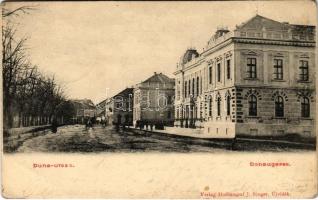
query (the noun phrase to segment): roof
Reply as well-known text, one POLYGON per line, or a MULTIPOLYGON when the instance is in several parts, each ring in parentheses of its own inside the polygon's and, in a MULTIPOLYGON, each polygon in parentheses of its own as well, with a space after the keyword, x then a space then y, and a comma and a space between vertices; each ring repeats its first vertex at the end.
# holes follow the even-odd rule
POLYGON ((127 88, 123 90, 122 91, 115 95, 114 94, 114 98, 116 96, 126 96, 130 94, 133 94, 133 89, 135 88, 127 88))
POLYGON ((104 109, 106 104, 110 102, 112 99, 113 98, 117 96, 128 96, 129 94, 133 94, 133 89, 135 88, 127 88, 114 95, 113 97, 109 98, 106 99, 97 104, 96 107, 99 109, 104 109))
POLYGON ((193 49, 187 49, 187 50, 184 54, 181 59, 181 64, 185 64, 190 61, 194 58, 199 56, 199 52, 198 54, 197 50, 193 49))
POLYGON ((236 27, 237 31, 239 29, 249 28, 248 29, 252 28, 253 29, 260 29, 265 28, 269 30, 281 30, 286 31, 290 29, 293 33, 294 32, 304 31, 308 33, 312 33, 315 27, 316 26, 308 25, 302 25, 290 24, 287 22, 281 22, 273 20, 263 16, 256 14, 258 15, 256 15, 245 22, 237 26, 236 27))
POLYGON ((143 83, 149 83, 147 82, 156 83, 170 83, 174 82, 174 79, 169 78, 169 77, 161 73, 156 73, 155 71, 154 75, 142 82, 143 83))
POLYGON ((257 14, 258 15, 256 15, 245 22, 241 23, 241 24, 236 26, 236 29, 249 28, 261 29, 264 27, 268 28, 269 29, 282 29, 287 30, 288 28, 288 23, 283 23, 267 18, 257 14))
POLYGON ((74 104, 75 108, 88 109, 95 109, 95 106, 93 102, 89 99, 74 99, 70 101, 74 104))

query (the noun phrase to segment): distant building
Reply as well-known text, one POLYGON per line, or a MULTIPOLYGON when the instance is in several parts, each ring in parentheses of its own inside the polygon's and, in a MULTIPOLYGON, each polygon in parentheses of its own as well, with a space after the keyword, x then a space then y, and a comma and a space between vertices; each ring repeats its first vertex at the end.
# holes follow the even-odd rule
POLYGON ((113 111, 114 113, 114 103, 113 98, 107 98, 105 101, 105 105, 104 110, 105 108, 105 114, 106 124, 109 125, 113 124, 114 122, 113 115, 114 117, 113 111))
POLYGON ((93 102, 89 99, 74 99, 70 101, 74 106, 76 115, 73 117, 74 123, 85 123, 85 121, 89 118, 95 117, 96 115, 96 108, 93 102))
POLYGON ((133 124, 133 88, 127 88, 125 89, 114 96, 103 101, 105 111, 105 115, 107 123, 110 124, 114 124, 118 123, 122 124, 131 125, 133 124))
POLYGON ((223 28, 219 28, 209 41, 200 54, 194 49, 189 49, 182 57, 176 69, 175 113, 176 119, 174 125, 189 128, 204 127, 204 134, 209 134, 215 137, 233 137, 238 134, 245 135, 273 135, 298 134, 309 137, 315 137, 315 118, 316 114, 315 95, 315 73, 316 69, 315 56, 316 47, 315 36, 315 26, 297 25, 276 21, 257 15, 246 22, 236 27, 233 32, 223 28))
POLYGON ((96 105, 96 119, 99 123, 100 122, 105 120, 105 110, 106 100, 103 100, 103 101, 97 104, 96 105))
POLYGON ((173 104, 174 90, 174 84, 175 86, 174 80, 165 75, 161 73, 157 73, 155 72, 153 76, 142 82, 136 85, 135 86, 133 91, 134 95, 133 117, 134 125, 137 120, 152 122, 162 122, 167 125, 172 125, 174 120, 174 108, 173 104))

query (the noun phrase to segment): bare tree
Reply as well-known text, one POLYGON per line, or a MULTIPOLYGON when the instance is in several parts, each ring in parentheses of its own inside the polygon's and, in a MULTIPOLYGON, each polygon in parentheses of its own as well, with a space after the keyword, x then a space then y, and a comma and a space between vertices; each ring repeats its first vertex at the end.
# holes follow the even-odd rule
MULTIPOLYGON (((56 82, 54 76, 50 77, 45 76, 40 72, 38 67, 31 64, 28 59, 25 46, 26 46, 27 38, 18 39, 16 35, 16 30, 10 21, 11 20, 7 20, 2 27, 2 46, 3 50, 2 54, 3 76, 3 88, 4 124, 4 129, 12 127, 13 119, 13 113, 18 112, 19 119, 23 119, 23 116, 28 116, 28 121, 27 125, 35 125, 34 120, 36 120, 44 115, 50 117, 56 113, 56 109, 62 102, 66 101, 63 90, 56 82)), ((19 16, 22 14, 29 14, 29 11, 34 10, 35 7, 23 6, 13 10, 9 10, 3 7, 2 10, 2 19, 8 19, 14 16, 19 16)))
POLYGON ((2 6, 2 16, 3 18, 11 16, 20 16, 20 14, 28 14, 31 12, 29 11, 35 10, 35 7, 33 6, 25 6, 19 7, 13 10, 6 9, 5 6, 2 6))

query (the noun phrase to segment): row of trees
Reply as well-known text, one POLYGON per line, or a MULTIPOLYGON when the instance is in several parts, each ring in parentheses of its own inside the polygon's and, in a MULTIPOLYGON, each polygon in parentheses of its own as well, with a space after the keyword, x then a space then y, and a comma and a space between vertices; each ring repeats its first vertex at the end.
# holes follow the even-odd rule
POLYGON ((39 125, 45 123, 50 123, 52 117, 65 113, 57 108, 64 108, 67 104, 69 112, 75 112, 68 106, 72 106, 66 100, 63 90, 57 83, 54 76, 47 76, 40 72, 38 66, 32 64, 28 58, 26 44, 27 38, 17 38, 17 30, 11 21, 13 17, 18 17, 23 14, 27 14, 35 8, 29 7, 23 7, 13 10, 6 10, 3 5, 2 16, 3 21, 2 30, 2 45, 3 53, 2 57, 3 75, 3 103, 4 129, 13 127, 14 117, 19 122, 14 126, 22 126, 39 125))

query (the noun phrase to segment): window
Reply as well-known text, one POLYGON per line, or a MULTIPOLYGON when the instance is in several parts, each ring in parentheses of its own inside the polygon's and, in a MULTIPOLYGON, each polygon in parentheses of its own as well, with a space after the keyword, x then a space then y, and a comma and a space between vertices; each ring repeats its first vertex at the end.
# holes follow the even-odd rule
POLYGON ((217 115, 220 116, 221 114, 221 99, 222 98, 218 97, 217 102, 217 115))
POLYGON ((231 71, 230 60, 227 60, 227 79, 230 79, 231 77, 231 71))
POLYGON ((221 80, 221 63, 218 63, 217 66, 217 81, 220 82, 221 80))
POLYGON ((212 84, 212 66, 209 66, 209 84, 212 84))
POLYGON ((248 102, 249 108, 248 113, 249 111, 249 116, 257 116, 257 99, 255 95, 251 95, 249 98, 248 102))
POLYGON ((197 77, 196 87, 197 85, 196 93, 198 97, 199 93, 199 91, 200 87, 199 89, 200 85, 199 86, 200 82, 199 77, 197 77))
POLYGON ((284 101, 282 97, 280 96, 278 96, 275 101, 275 116, 278 117, 284 117, 284 101))
POLYGON ((274 59, 274 79, 278 80, 282 80, 283 78, 283 60, 281 59, 274 59))
POLYGON ((116 102, 115 104, 115 108, 118 109, 122 109, 122 102, 116 102))
POLYGON ((171 120, 171 111, 168 111, 167 115, 169 116, 167 116, 169 120, 170 118, 171 120))
POLYGON ((211 118, 212 114, 212 98, 210 95, 209 102, 209 115, 211 118))
POLYGON ((128 101, 126 101, 126 109, 124 109, 130 111, 130 102, 128 101))
POLYGON ((227 96, 227 115, 229 116, 230 115, 231 103, 231 97, 229 96, 227 96))
POLYGON ((184 98, 188 97, 187 96, 187 81, 185 82, 184 91, 184 98))
POLYGON ((200 94, 202 94, 202 77, 200 80, 200 94))
POLYGON ((309 99, 306 97, 302 97, 301 102, 301 117, 307 118, 310 117, 310 108, 309 99))
POLYGON ((309 78, 308 73, 309 75, 308 66, 308 61, 304 60, 300 60, 300 68, 299 66, 300 72, 300 77, 299 77, 301 81, 308 81, 309 78))
POLYGON ((192 95, 194 98, 195 94, 195 79, 193 77, 192 84, 192 95))
POLYGON ((172 104, 172 96, 168 95, 167 98, 167 104, 170 104, 168 105, 172 104))
POLYGON ((253 32, 247 32, 247 36, 250 37, 255 37, 255 33, 253 32))
POLYGON ((256 65, 256 58, 247 58, 247 70, 248 78, 253 78, 251 79, 257 78, 256 65))
POLYGON ((190 97, 191 93, 191 80, 189 80, 188 83, 188 97, 190 97))

